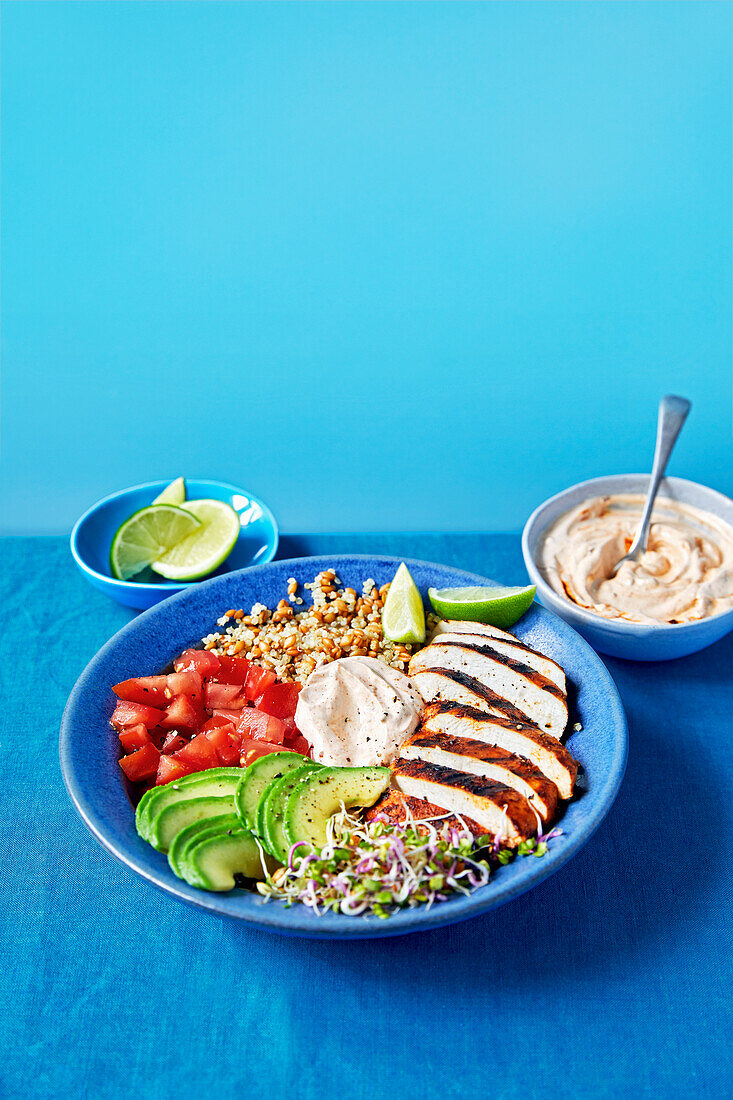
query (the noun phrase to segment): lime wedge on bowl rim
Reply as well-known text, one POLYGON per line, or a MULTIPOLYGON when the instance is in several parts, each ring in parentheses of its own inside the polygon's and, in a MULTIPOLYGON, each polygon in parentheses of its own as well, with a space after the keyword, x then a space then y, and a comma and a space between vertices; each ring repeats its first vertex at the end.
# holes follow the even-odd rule
POLYGON ((113 538, 110 553, 110 567, 113 578, 128 580, 134 577, 186 537, 200 528, 202 522, 190 512, 170 504, 154 504, 134 512, 119 528, 113 538))
POLYGON ((434 588, 429 589, 428 596, 435 611, 445 619, 479 622, 506 629, 514 625, 526 612, 532 604, 536 591, 536 586, 530 585, 523 587, 470 587, 438 590, 434 588))
POLYGON ((181 506, 186 502, 186 494, 185 481, 183 477, 179 477, 169 484, 154 500, 152 504, 158 504, 163 503, 181 506))
POLYGON ((171 581, 189 581, 199 579, 211 573, 223 563, 232 551, 240 532, 240 517, 234 509, 224 502, 214 499, 187 501, 185 511, 198 521, 196 528, 168 548, 151 562, 152 568, 159 575, 171 581))
POLYGON ((385 638, 396 643, 424 643, 426 635, 424 606, 421 595, 404 562, 399 567, 389 589, 382 614, 382 627, 385 638))

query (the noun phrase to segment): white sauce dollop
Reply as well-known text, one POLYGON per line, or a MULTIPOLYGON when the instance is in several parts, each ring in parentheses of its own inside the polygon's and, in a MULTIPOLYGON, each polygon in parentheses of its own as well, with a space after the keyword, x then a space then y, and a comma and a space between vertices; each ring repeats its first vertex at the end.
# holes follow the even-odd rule
POLYGON ((417 727, 425 703, 408 677, 377 659, 369 657, 349 657, 336 660, 320 667, 311 674, 299 696, 295 718, 296 726, 311 744, 313 759, 326 765, 351 767, 389 764, 393 760, 400 745, 417 727))
POLYGON ((555 591, 603 617, 642 623, 686 623, 718 614, 733 607, 733 528, 711 513, 671 499, 656 499, 647 549, 638 562, 625 562, 612 578, 613 569, 628 550, 641 517, 644 499, 641 495, 621 494, 590 499, 561 516, 548 531, 540 549, 540 568, 555 591))

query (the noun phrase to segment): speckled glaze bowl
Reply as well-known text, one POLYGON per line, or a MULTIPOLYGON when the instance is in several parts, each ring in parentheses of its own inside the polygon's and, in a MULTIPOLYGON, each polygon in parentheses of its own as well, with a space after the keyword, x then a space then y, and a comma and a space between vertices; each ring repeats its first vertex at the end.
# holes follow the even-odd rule
MULTIPOLYGON (((522 550, 527 570, 541 603, 565 620, 598 651, 612 656, 641 661, 661 661, 685 656, 713 644, 733 629, 733 610, 691 623, 653 625, 606 619, 577 605, 569 599, 558 594, 547 582, 538 564, 543 538, 551 524, 563 514, 588 499, 606 494, 647 493, 649 474, 621 474, 601 477, 581 482, 548 499, 531 514, 522 534, 522 550)), ((684 479, 668 477, 661 484, 659 495, 700 508, 717 516, 733 527, 733 501, 717 491, 684 479)))
MULTIPOLYGON (((481 914, 524 893, 567 863, 596 830, 616 797, 625 769, 628 741, 625 714, 614 683, 599 657, 566 623, 535 603, 514 629, 521 638, 562 664, 567 674, 571 712, 568 746, 582 767, 574 798, 567 804, 557 824, 563 829, 542 858, 520 858, 497 871, 488 884, 465 897, 456 896, 429 909, 424 906, 398 911, 386 921, 374 916, 349 917, 331 912, 318 916, 300 904, 287 909, 281 902, 266 902, 257 893, 239 888, 221 895, 195 889, 173 875, 166 858, 139 838, 135 829, 133 804, 119 764, 119 741, 109 722, 116 701, 110 685, 128 677, 160 671, 181 651, 211 632, 224 609, 250 606, 259 600, 271 607, 284 595, 290 576, 302 584, 312 581, 320 569, 335 568, 342 582, 359 590, 369 577, 380 586, 393 578, 400 561, 397 557, 333 556, 284 560, 214 578, 161 603, 133 620, 107 643, 82 673, 69 699, 61 726, 60 753, 63 775, 73 803, 88 828, 108 851, 163 892, 206 910, 284 934, 321 938, 353 939, 379 937, 430 929, 481 914)), ((430 585, 438 588, 493 583, 481 577, 441 565, 409 560, 407 564, 426 602, 430 585)))
MULTIPOLYGON (((109 556, 113 536, 121 524, 136 511, 152 503, 169 482, 157 481, 118 491, 99 501, 84 513, 74 526, 70 538, 71 553, 82 575, 94 586, 121 604, 140 610, 149 608, 164 599, 202 582, 150 582, 122 581, 110 575, 109 556)), ((232 552, 215 575, 271 561, 277 550, 279 538, 276 520, 266 504, 246 489, 225 482, 186 478, 188 499, 217 499, 230 505, 240 515, 240 534, 232 552)))

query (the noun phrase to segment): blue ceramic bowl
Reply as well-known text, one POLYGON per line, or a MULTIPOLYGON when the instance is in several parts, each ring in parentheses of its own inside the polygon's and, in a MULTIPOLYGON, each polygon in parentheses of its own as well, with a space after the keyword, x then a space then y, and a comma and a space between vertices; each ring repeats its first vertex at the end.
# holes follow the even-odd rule
MULTIPOLYGON (((606 619, 577 605, 566 597, 561 596, 548 584, 538 564, 544 534, 555 520, 587 499, 607 494, 627 493, 646 494, 650 475, 629 474, 600 477, 577 484, 545 501, 530 516, 523 531, 522 548, 525 564, 540 601, 567 622, 597 650, 611 656, 641 661, 661 661, 685 656, 711 645, 733 629, 733 609, 706 619, 684 624, 646 624, 606 619)), ((691 505, 716 515, 733 527, 733 501, 722 494, 699 484, 679 478, 667 477, 661 484, 660 495, 691 505)))
MULTIPOLYGON (((595 831, 612 804, 624 774, 627 752, 627 724, 618 693, 600 658, 570 627, 536 603, 514 628, 519 637, 561 663, 567 674, 571 704, 569 749, 582 766, 574 799, 566 804, 559 823, 564 834, 551 841, 546 856, 521 858, 497 871, 488 884, 466 897, 456 896, 427 910, 425 906, 399 911, 385 921, 373 916, 350 917, 330 912, 319 917, 300 904, 287 909, 281 902, 266 902, 255 892, 239 888, 221 895, 195 889, 173 875, 166 857, 141 840, 135 829, 133 805, 119 765, 119 741, 109 722, 116 701, 109 685, 132 676, 160 671, 180 652, 210 633, 224 609, 251 606, 259 600, 272 608, 284 594, 290 576, 303 585, 324 568, 335 568, 342 582, 360 591, 365 580, 372 577, 379 586, 392 579, 401 560, 395 557, 333 556, 279 561, 206 581, 138 616, 107 643, 82 673, 67 703, 61 727, 60 752, 63 775, 71 797, 83 821, 107 850, 163 892, 203 909, 285 934, 324 938, 371 938, 433 928, 478 915, 518 896, 565 865, 595 831)), ((426 602, 428 588, 491 584, 486 579, 445 566, 417 561, 406 562, 426 602)))
MULTIPOLYGON (((149 608, 170 596, 191 587, 200 585, 201 581, 184 583, 163 581, 145 583, 119 580, 110 575, 109 556, 113 536, 123 521, 137 510, 150 504, 169 482, 157 481, 122 490, 99 501, 83 514, 73 528, 70 539, 71 552, 79 569, 90 583, 121 604, 140 610, 149 608)), ((214 575, 230 572, 272 561, 277 551, 279 536, 276 520, 266 504, 247 490, 224 482, 186 478, 186 486, 188 499, 215 499, 226 502, 240 515, 240 534, 231 554, 214 575)))

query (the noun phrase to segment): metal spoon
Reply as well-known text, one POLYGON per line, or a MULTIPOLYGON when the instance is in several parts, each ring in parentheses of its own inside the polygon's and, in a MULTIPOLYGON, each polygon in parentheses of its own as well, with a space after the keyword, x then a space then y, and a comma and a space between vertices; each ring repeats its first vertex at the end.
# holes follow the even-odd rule
POLYGON ((687 399, 673 395, 666 395, 660 400, 655 452, 652 471, 644 509, 639 526, 628 552, 616 565, 609 576, 614 576, 624 561, 638 561, 646 550, 654 503, 672 451, 692 404, 687 399))

